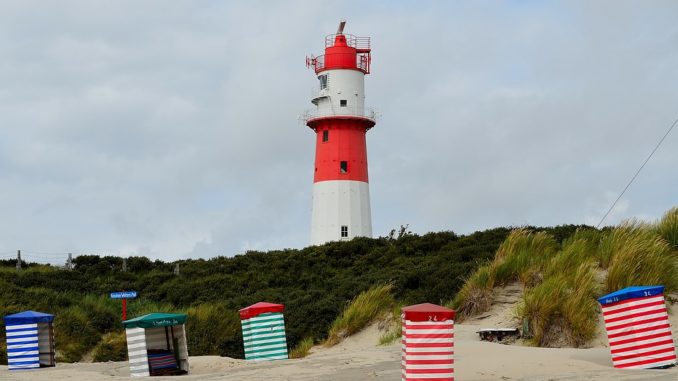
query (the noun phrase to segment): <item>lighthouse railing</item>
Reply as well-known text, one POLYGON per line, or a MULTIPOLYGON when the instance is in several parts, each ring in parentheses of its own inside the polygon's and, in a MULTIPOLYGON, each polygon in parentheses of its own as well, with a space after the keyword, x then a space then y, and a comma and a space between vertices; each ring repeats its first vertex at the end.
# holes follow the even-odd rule
MULTIPOLYGON (((362 50, 363 49, 371 49, 371 42, 370 37, 361 37, 350 34, 342 34, 346 39, 346 44, 350 47, 362 50)), ((325 37, 325 48, 334 46, 336 39, 337 34, 330 34, 325 37)))
MULTIPOLYGON (((356 53, 356 68, 362 71, 366 74, 370 74, 370 68, 371 58, 369 53, 356 53)), ((325 55, 319 55, 321 56, 314 57, 309 60, 308 66, 312 67, 315 71, 317 73, 325 68, 325 55)), ((344 55, 350 56, 354 55, 351 53, 347 53, 344 55)), ((340 56, 343 54, 335 54, 336 55, 340 56)))
POLYGON ((305 123, 312 119, 325 117, 340 116, 349 116, 347 117, 355 116, 368 119, 374 121, 378 119, 380 115, 375 109, 371 108, 365 108, 356 110, 354 107, 352 110, 340 112, 337 112, 333 110, 324 110, 320 112, 316 109, 310 109, 303 112, 299 117, 300 122, 305 123))

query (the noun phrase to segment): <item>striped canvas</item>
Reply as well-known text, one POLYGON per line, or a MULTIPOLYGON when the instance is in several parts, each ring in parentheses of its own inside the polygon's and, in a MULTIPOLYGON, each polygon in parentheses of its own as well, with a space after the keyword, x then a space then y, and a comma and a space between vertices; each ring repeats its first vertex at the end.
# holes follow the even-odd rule
POLYGON ((6 325, 7 351, 8 369, 13 370, 39 368, 40 362, 38 332, 38 323, 32 323, 32 324, 6 325))
POLYGON ((454 381, 454 320, 434 321, 408 321, 403 313, 402 318, 402 381, 454 381))
POLYGON ((245 354, 245 359, 258 361, 288 359, 288 354, 285 331, 284 318, 283 313, 264 313, 257 316, 242 320, 243 337, 245 354))
POLYGON ((633 369, 666 367, 676 363, 676 353, 663 294, 644 297, 637 297, 601 305, 609 343, 614 368, 629 368, 633 369))
POLYGON ((150 375, 148 363, 145 329, 143 328, 126 328, 126 335, 128 352, 128 356, 130 368, 130 375, 133 377, 142 377, 150 375))

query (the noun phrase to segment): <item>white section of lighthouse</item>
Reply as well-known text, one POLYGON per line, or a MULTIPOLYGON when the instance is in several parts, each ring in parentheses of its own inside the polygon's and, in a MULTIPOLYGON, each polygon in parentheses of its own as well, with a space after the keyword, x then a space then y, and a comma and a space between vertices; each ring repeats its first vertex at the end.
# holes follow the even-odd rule
POLYGON ((311 233, 311 244, 316 245, 332 241, 347 240, 359 236, 372 237, 366 142, 366 132, 375 125, 374 113, 365 110, 364 77, 370 73, 371 53, 369 37, 358 37, 342 33, 346 22, 342 21, 336 34, 328 35, 325 40, 325 55, 307 59, 307 64, 314 69, 319 81, 318 89, 311 102, 317 107, 315 114, 308 117, 306 123, 316 134, 316 146, 311 233))

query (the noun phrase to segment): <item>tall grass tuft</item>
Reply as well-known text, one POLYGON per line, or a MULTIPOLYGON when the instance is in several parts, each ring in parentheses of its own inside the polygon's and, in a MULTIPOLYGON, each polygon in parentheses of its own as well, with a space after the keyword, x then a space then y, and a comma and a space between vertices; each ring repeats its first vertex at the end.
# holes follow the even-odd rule
POLYGON ((673 250, 678 250, 678 207, 674 207, 665 213, 664 215, 657 225, 656 229, 659 235, 670 244, 673 250))
POLYGON ((345 338, 358 332, 372 322, 383 316, 394 307, 395 302, 391 293, 393 286, 392 284, 374 286, 358 295, 350 303, 331 325, 325 345, 330 346, 336 345, 345 338))
POLYGON ((290 351, 289 357, 292 359, 297 359, 306 357, 310 352, 311 349, 314 345, 314 339, 311 337, 307 337, 300 341, 299 343, 295 348, 290 351))
POLYGON ((602 246, 611 252, 606 283, 606 291, 612 292, 628 286, 641 285, 664 285, 669 293, 678 289, 678 258, 676 252, 672 250, 671 246, 649 226, 636 224, 625 224, 614 229, 603 241, 602 246))
POLYGON ((505 285, 514 281, 520 281, 523 286, 528 287, 541 282, 545 266, 558 250, 558 245, 552 237, 544 232, 531 232, 525 229, 513 230, 499 247, 493 261, 478 268, 466 281, 449 306, 457 310, 457 321, 462 321, 469 317, 489 310, 492 305, 493 287, 505 285))
POLYGON ((379 345, 388 345, 392 344, 398 340, 402 337, 402 305, 397 304, 393 307, 391 315, 391 319, 387 320, 385 325, 389 328, 379 337, 379 345))
POLYGON ((553 274, 540 284, 525 291, 522 302, 518 309, 518 315, 523 319, 525 332, 525 336, 529 337, 532 344, 543 347, 560 346, 564 345, 577 347, 585 344, 595 335, 597 328, 598 307, 596 303, 597 285, 594 262, 589 260, 581 264, 573 271, 553 274))
POLYGON ((489 310, 492 302, 492 292, 494 285, 494 277, 493 268, 490 263, 479 267, 466 281, 455 297, 453 301, 446 306, 455 309, 457 313, 456 317, 457 321, 462 321, 469 317, 489 310))
POLYGON ((530 232, 524 229, 517 229, 510 233, 506 239, 500 246, 495 257, 494 264, 494 283, 497 285, 505 285, 511 282, 518 280, 526 287, 541 282, 541 272, 544 264, 558 251, 558 245, 552 236, 544 232, 530 232))
POLYGON ((244 355, 242 344, 242 330, 238 312, 224 304, 218 303, 205 303, 188 308, 186 312, 188 316, 186 324, 186 329, 188 333, 188 345, 192 355, 224 355, 235 352, 238 355, 244 355))
POLYGON ((111 332, 104 335, 101 340, 94 348, 92 352, 93 360, 94 362, 117 361, 123 361, 127 360, 127 346, 126 337, 124 331, 114 331, 116 332, 111 332))

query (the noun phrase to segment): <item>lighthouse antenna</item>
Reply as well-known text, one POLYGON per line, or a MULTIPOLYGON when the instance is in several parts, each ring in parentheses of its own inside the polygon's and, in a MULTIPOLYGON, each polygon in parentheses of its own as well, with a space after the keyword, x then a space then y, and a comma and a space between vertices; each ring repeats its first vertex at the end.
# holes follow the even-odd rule
POLYGON ((340 21, 339 26, 337 32, 337 34, 343 34, 343 32, 346 22, 347 21, 343 19, 341 20, 340 21))

